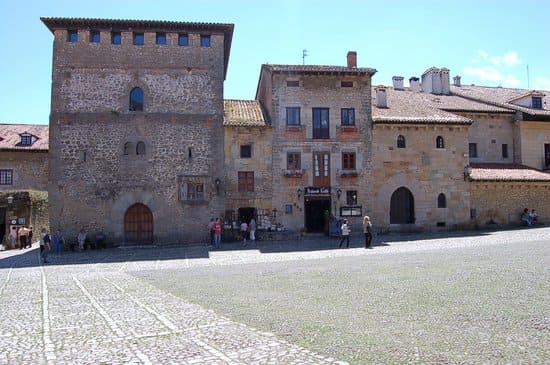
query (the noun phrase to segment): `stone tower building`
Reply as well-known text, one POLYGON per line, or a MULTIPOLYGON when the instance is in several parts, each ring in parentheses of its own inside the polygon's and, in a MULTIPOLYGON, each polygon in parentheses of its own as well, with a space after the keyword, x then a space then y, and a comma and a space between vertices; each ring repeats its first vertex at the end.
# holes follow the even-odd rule
POLYGON ((233 24, 62 18, 41 18, 54 35, 49 158, 50 174, 48 184, 50 205, 51 229, 61 228, 70 240, 82 228, 91 233, 103 228, 113 243, 161 243, 205 241, 205 229, 210 217, 224 211, 223 188, 224 146, 223 119, 223 83, 226 75, 233 30, 233 24))

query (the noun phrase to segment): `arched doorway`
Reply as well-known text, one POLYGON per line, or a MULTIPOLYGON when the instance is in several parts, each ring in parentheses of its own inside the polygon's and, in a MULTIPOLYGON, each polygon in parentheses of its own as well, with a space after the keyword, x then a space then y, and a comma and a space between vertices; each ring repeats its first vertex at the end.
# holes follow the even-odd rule
POLYGON ((390 204, 390 224, 410 224, 415 222, 414 213, 414 198, 412 194, 408 189, 404 187, 400 187, 392 194, 390 204))
POLYGON ((136 203, 128 208, 124 217, 124 221, 125 241, 129 243, 134 243, 149 244, 153 243, 153 216, 150 209, 142 203, 136 203))

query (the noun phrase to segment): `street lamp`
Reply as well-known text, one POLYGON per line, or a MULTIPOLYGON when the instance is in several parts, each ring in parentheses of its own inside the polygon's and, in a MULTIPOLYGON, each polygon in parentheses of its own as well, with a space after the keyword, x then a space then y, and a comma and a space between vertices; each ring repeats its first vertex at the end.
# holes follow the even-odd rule
POLYGON ((220 194, 220 190, 221 180, 218 178, 216 178, 215 181, 215 185, 217 193, 218 196, 220 194))
POLYGON ((300 188, 297 189, 297 194, 298 200, 301 198, 303 190, 300 188))
POLYGON ((467 181, 469 178, 472 171, 472 167, 468 164, 464 167, 464 181, 467 181))
POLYGON ((341 189, 337 189, 336 191, 338 200, 340 199, 342 192, 342 190, 341 189))
POLYGON ((14 199, 13 196, 8 196, 7 198, 7 202, 10 206, 12 204, 14 199))

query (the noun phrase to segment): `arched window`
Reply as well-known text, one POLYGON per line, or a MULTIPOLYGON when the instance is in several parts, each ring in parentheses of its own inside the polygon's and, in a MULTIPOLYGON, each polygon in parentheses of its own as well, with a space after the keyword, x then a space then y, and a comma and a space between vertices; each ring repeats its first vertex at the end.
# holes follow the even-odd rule
POLYGON ((138 87, 136 87, 131 90, 130 95, 129 110, 132 111, 143 111, 144 94, 142 89, 138 87))
POLYGON ((126 142, 124 145, 124 155, 128 155, 133 154, 133 143, 131 142, 126 142))
POLYGON ((445 194, 441 193, 438 196, 437 203, 437 207, 440 208, 446 208, 446 198, 445 194))
POLYGON ((442 136, 438 136, 436 139, 436 148, 441 149, 445 148, 444 139, 442 136))
POLYGON ((405 138, 403 135, 399 135, 397 138, 397 148, 404 148, 406 147, 405 138))
POLYGON ((139 155, 144 155, 146 151, 146 147, 144 142, 141 141, 137 143, 136 148, 136 154, 139 155))

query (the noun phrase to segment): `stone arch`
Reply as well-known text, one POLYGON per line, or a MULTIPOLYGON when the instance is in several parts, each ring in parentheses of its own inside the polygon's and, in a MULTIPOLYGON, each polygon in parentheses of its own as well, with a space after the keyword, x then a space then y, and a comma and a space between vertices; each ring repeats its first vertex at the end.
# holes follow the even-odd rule
POLYGON ((408 224, 415 223, 414 200, 413 195, 409 189, 403 186, 401 186, 393 192, 390 201, 390 224, 408 224))
POLYGON ((126 210, 124 217, 124 232, 125 242, 132 243, 149 244, 153 244, 153 235, 154 229, 153 215, 150 209, 145 204, 139 203, 135 203, 126 210))

